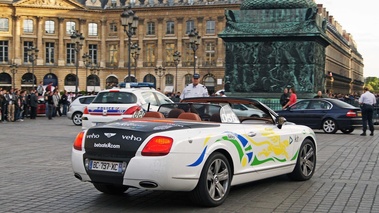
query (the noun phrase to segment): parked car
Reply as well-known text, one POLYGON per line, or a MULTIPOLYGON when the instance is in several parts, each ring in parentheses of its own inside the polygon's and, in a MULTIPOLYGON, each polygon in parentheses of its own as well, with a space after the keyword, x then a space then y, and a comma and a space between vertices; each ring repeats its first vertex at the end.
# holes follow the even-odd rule
POLYGON ((362 126, 362 118, 361 109, 338 99, 324 98, 321 99, 317 98, 315 99, 307 99, 299 101, 286 109, 282 110, 276 111, 279 115, 285 117, 289 121, 293 122, 300 125, 304 125, 308 126, 313 129, 322 129, 326 133, 335 133, 339 130, 346 134, 353 132, 355 128, 362 126))
POLYGON ((46 113, 46 104, 44 98, 44 96, 38 96, 37 112, 37 115, 45 115, 46 113))
POLYGON ((130 187, 152 190, 189 191, 191 199, 202 206, 217 206, 222 204, 228 196, 232 186, 279 175, 287 174, 292 180, 308 180, 313 176, 316 164, 317 145, 314 131, 308 127, 288 122, 266 106, 257 101, 249 99, 222 97, 187 98, 180 103, 165 104, 160 106, 158 112, 148 111, 143 118, 126 118, 90 128, 79 133, 74 141, 72 152, 72 163, 74 176, 81 181, 92 183, 98 191, 108 194, 122 194, 130 187), (229 104, 238 104, 253 105, 264 112, 267 116, 263 118, 249 117, 240 120, 233 111, 229 104), (177 118, 167 117, 171 113, 166 111, 167 119, 160 108, 176 110, 180 113, 177 118), (216 119, 208 119, 209 116, 216 119), (206 118, 201 117, 206 114, 206 118))
POLYGON ((255 107, 250 105, 240 104, 232 104, 232 108, 236 115, 240 117, 263 117, 265 116, 264 112, 263 112, 255 107))
POLYGON ((92 102, 95 97, 96 96, 90 95, 92 96, 81 96, 75 99, 70 105, 67 112, 67 118, 72 120, 72 121, 75 125, 80 126, 82 125, 82 118, 83 112, 86 106, 92 102))
POLYGON ((84 110, 82 118, 82 128, 85 129, 97 125, 119 119, 134 117, 142 117, 145 111, 157 111, 160 104, 173 103, 167 96, 151 87, 151 84, 137 83, 130 83, 127 88, 115 88, 99 92, 93 101, 84 110))

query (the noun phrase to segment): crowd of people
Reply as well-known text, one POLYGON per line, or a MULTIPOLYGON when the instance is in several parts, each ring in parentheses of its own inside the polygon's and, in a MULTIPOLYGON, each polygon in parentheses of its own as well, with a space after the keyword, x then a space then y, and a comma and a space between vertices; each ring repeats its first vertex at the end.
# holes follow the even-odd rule
POLYGON ((50 119, 57 116, 66 116, 68 108, 71 102, 75 99, 75 95, 72 92, 68 93, 65 89, 61 94, 57 87, 53 87, 52 84, 46 85, 48 86, 43 86, 41 82, 37 89, 27 90, 21 90, 16 88, 12 88, 8 90, 0 88, 0 120, 2 123, 9 122, 22 122, 25 118, 36 119, 37 115, 38 104, 45 104, 45 110, 44 114, 50 119))

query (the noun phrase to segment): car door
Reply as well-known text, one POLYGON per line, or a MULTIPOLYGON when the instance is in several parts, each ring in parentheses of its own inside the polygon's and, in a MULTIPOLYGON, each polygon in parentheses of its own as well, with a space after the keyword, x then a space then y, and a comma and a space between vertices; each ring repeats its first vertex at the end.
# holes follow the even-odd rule
POLYGON ((307 109, 310 102, 310 100, 303 100, 296 103, 290 107, 284 112, 278 114, 285 117, 287 121, 293 122, 299 125, 304 125, 308 122, 306 122, 306 118, 307 114, 306 114, 308 109, 307 109))
MULTIPOLYGON (((250 146, 251 144, 252 158, 249 163, 253 168, 256 171, 263 174, 271 171, 275 167, 280 167, 295 163, 290 159, 294 159, 295 152, 294 151, 294 141, 296 140, 296 136, 293 132, 293 125, 283 125, 280 130, 275 124, 268 124, 262 123, 262 125, 256 124, 248 124, 244 125, 244 127, 250 146)), ((250 147, 245 147, 245 150, 250 150, 250 147)))
POLYGON ((306 125, 312 128, 320 128, 321 126, 322 121, 328 111, 328 108, 331 108, 329 107, 324 107, 329 105, 327 102, 321 99, 317 99, 311 101, 308 107, 308 112, 307 112, 305 117, 303 118, 307 119, 304 121, 306 125))

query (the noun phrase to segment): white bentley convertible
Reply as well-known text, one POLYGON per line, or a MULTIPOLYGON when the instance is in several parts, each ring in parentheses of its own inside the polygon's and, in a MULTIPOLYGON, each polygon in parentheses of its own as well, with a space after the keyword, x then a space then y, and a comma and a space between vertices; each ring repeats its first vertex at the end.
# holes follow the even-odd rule
POLYGON ((130 187, 154 190, 190 191, 191 197, 194 201, 204 206, 217 206, 223 203, 230 191, 231 186, 274 176, 286 174, 293 180, 308 180, 313 176, 316 164, 316 139, 313 130, 305 126, 300 126, 289 122, 258 101, 249 99, 222 97, 189 98, 179 103, 161 105, 158 112, 146 112, 143 118, 129 118, 112 122, 99 126, 95 126, 79 133, 74 142, 72 153, 72 164, 75 177, 84 182, 91 182, 97 190, 109 194, 116 194, 123 193, 130 187), (262 117, 237 117, 231 108, 231 104, 243 104, 261 111, 262 117))

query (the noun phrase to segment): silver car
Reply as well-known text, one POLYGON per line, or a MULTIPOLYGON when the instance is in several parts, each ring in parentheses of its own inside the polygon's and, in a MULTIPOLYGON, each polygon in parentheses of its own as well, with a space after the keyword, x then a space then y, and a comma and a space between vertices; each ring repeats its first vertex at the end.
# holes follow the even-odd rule
POLYGON ((70 105, 67 114, 67 118, 72 120, 75 125, 80 126, 82 125, 82 118, 83 112, 86 106, 91 103, 96 96, 92 95, 93 96, 83 96, 76 98, 70 105))

